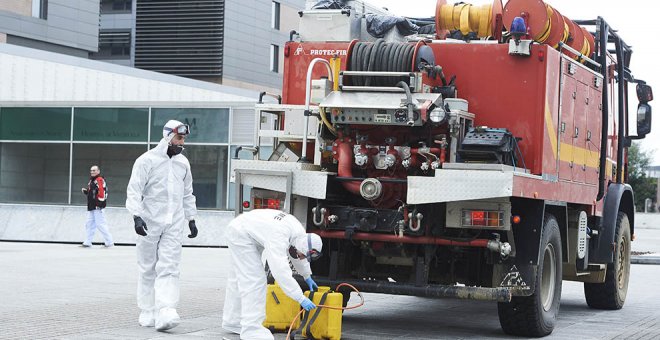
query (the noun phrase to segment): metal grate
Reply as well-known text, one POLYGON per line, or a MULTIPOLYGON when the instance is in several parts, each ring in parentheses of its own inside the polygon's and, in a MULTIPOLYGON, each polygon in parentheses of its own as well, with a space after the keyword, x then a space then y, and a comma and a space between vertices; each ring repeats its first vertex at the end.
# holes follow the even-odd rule
POLYGON ((130 47, 131 38, 130 34, 130 30, 101 30, 99 33, 99 44, 128 44, 130 47))
POLYGON ((223 47, 224 12, 225 7, 224 0, 137 0, 136 8, 135 67, 153 71, 188 77, 220 77, 222 73, 223 47))

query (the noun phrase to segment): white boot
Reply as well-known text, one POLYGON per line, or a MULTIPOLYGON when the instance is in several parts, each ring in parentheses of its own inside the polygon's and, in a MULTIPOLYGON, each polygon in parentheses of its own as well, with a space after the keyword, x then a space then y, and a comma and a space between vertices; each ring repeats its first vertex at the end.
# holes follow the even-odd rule
POLYGON ((145 327, 154 327, 155 323, 155 316, 153 310, 142 310, 140 314, 138 319, 140 326, 145 327))
POLYGON ((240 325, 236 325, 226 324, 223 322, 221 327, 225 330, 236 334, 240 334, 241 332, 241 327, 240 325))
POLYGON ((155 322, 155 326, 156 330, 161 331, 167 330, 176 327, 180 322, 180 318, 178 314, 174 308, 161 308, 159 312, 155 322))

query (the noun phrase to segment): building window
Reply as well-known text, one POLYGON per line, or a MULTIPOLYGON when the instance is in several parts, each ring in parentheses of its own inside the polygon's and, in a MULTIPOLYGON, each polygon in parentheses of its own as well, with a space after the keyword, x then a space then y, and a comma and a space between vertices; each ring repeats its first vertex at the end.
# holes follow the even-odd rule
MULTIPOLYGON (((107 205, 121 207, 125 206, 126 198, 126 190, 135 160, 143 153, 147 150, 145 144, 135 144, 131 145, 121 144, 82 144, 74 143, 72 156, 71 204, 85 205, 87 201, 86 196, 81 193, 81 188, 87 185, 89 178, 89 168, 93 165, 98 165, 101 170, 101 174, 106 178, 108 193, 107 205)), ((144 127, 146 130, 146 123, 144 127)))
POLYGON ((279 71, 279 46, 277 45, 271 45, 270 54, 271 58, 270 59, 270 71, 273 72, 278 73, 279 71))
POLYGON ((101 5, 100 10, 100 14, 119 13, 132 13, 132 0, 102 0, 100 4, 101 5))
POLYGON ((162 128, 168 120, 174 119, 189 125, 190 129, 190 136, 186 139, 186 143, 228 143, 229 139, 229 109, 201 108, 152 108, 151 131, 151 136, 150 141, 153 143, 158 143, 162 137, 162 128))
POLYGON ((124 206, 126 197, 126 189, 134 161, 149 148, 155 147, 162 137, 162 128, 168 119, 177 119, 191 126, 191 135, 186 141, 184 154, 190 160, 194 182, 194 190, 198 208, 225 209, 228 203, 229 142, 230 108, 150 108, 70 107, 62 108, 0 107, 0 203, 41 203, 85 205, 86 199, 79 190, 87 184, 89 167, 94 164, 99 165, 108 182, 109 206, 124 206))
POLYGON ((107 29, 105 30, 100 30, 99 35, 99 48, 98 52, 90 54, 90 59, 130 59, 131 49, 131 31, 124 29, 107 29))
POLYGON ((215 208, 224 209, 226 205, 227 178, 228 159, 228 146, 202 145, 189 145, 186 143, 184 153, 190 162, 193 179, 193 192, 196 198, 196 203, 198 208, 215 208))
POLYGON ((280 28, 280 3, 276 1, 272 1, 272 10, 271 27, 274 29, 279 30, 280 28))
POLYGON ((148 140, 147 136, 148 132, 148 121, 149 117, 147 108, 75 108, 74 113, 73 141, 107 141, 130 142, 140 142, 144 143, 148 140))
POLYGON ((70 141, 71 108, 36 108, 24 107, 12 108, 6 107, 0 109, 0 140, 44 141, 70 141))
POLYGON ((69 163, 69 143, 31 143, 1 142, 0 147, 0 202, 7 203, 41 203, 64 204, 68 203, 69 163))
POLYGON ((47 19, 48 5, 48 0, 32 0, 32 17, 43 19, 47 19))

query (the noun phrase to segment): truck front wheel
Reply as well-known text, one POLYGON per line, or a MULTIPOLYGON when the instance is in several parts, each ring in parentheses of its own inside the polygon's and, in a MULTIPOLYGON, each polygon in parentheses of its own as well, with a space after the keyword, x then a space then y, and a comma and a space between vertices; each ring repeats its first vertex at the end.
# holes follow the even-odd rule
POLYGON ((513 335, 536 337, 548 335, 553 331, 556 321, 560 303, 562 283, 562 259, 561 236, 558 224, 554 216, 546 214, 544 220, 540 245, 539 262, 536 275, 535 291, 531 296, 521 297, 513 297, 510 303, 498 303, 498 311, 500 324, 505 333, 513 335))
POLYGON ((628 286, 630 269, 630 224, 627 216, 624 212, 619 212, 617 217, 615 233, 616 237, 616 247, 614 253, 614 262, 607 265, 605 283, 584 283, 584 290, 587 303, 591 308, 613 310, 622 309, 626 298, 628 286))

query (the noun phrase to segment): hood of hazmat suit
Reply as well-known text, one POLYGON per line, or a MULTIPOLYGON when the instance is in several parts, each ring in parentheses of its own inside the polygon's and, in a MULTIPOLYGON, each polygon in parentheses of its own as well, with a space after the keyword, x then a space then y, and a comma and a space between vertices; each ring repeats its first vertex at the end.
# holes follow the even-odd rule
POLYGON ((321 252, 322 248, 322 240, 320 236, 313 233, 309 233, 302 236, 295 238, 293 245, 296 249, 298 251, 306 255, 308 262, 312 262, 308 255, 309 251, 313 249, 317 251, 317 252, 321 252))

